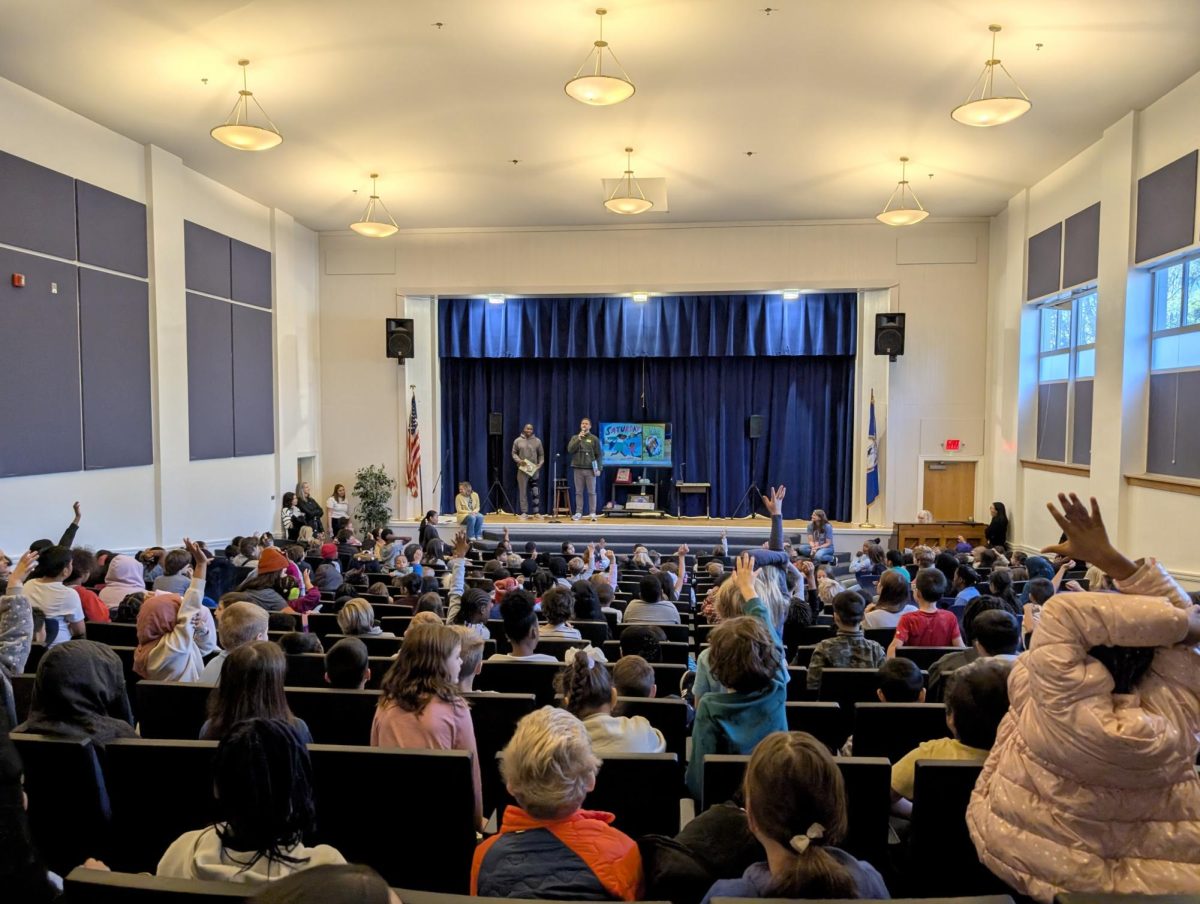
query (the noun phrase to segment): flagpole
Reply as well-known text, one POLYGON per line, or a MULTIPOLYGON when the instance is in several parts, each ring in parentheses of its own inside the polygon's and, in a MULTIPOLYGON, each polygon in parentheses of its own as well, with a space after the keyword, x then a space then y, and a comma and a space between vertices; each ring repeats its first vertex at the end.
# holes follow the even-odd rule
MULTIPOLYGON (((875 406, 874 392, 872 388, 870 396, 868 444, 875 446, 875 456, 874 472, 876 476, 876 489, 878 493, 878 450, 877 443, 874 404, 875 406)), ((866 502, 866 520, 859 524, 859 528, 876 528, 877 526, 871 522, 870 512, 873 501, 866 502)), ((865 477, 865 488, 864 499, 868 493, 869 495, 872 469, 868 468, 865 477)))

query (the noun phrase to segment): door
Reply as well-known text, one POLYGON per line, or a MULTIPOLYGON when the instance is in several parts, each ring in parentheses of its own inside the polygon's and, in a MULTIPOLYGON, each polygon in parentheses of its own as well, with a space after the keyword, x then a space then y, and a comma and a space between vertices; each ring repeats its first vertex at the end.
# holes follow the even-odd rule
POLYGON ((923 497, 923 508, 930 511, 937 521, 963 521, 971 519, 974 513, 975 461, 938 462, 929 461, 924 464, 923 497))

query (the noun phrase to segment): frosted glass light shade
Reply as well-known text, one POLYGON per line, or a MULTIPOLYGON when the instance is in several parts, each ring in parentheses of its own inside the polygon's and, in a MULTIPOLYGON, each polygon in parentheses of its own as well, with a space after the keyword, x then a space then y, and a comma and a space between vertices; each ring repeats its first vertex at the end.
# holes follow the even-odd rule
POLYGON ((1032 105, 1028 99, 1021 97, 991 97, 965 103, 955 108, 950 115, 958 122, 972 127, 988 127, 1000 125, 1016 119, 1030 110, 1032 105))
POLYGON ((592 74, 577 77, 570 80, 565 84, 564 90, 572 98, 587 105, 600 106, 617 104, 631 97, 635 92, 635 87, 630 81, 616 76, 592 74))

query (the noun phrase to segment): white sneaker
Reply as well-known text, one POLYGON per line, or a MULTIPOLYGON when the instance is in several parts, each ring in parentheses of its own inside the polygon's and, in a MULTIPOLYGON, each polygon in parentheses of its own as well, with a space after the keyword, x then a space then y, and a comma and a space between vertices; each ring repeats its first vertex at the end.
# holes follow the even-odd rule
POLYGON ((580 521, 582 516, 582 514, 577 512, 578 513, 573 514, 572 516, 572 520, 575 521, 580 521))
POLYGON ((594 513, 589 517, 591 521, 595 522, 598 520, 598 516, 594 513))
POLYGON ((527 520, 528 516, 526 513, 522 513, 518 516, 520 520, 527 520))

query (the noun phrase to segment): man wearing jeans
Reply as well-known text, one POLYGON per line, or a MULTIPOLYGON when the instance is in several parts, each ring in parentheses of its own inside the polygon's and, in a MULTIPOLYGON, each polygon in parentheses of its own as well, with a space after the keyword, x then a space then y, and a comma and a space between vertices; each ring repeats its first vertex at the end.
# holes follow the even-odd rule
POLYGON ((575 494, 575 512, 572 519, 578 521, 582 517, 584 509, 584 495, 585 491, 590 502, 591 512, 591 520, 597 520, 597 502, 596 479, 602 464, 600 444, 598 438, 590 433, 591 421, 586 417, 581 420, 579 433, 570 440, 567 449, 572 470, 575 494))

